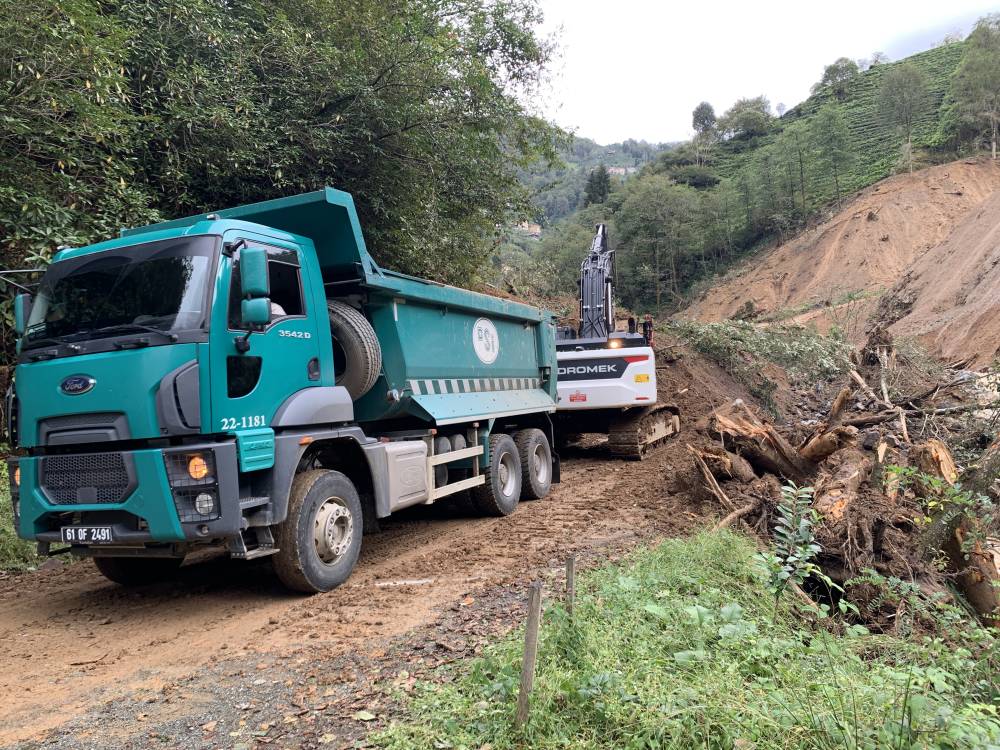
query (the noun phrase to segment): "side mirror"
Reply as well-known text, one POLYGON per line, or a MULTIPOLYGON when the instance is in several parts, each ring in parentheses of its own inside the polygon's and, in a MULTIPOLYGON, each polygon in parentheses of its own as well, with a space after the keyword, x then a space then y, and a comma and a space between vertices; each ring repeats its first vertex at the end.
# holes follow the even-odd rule
POLYGON ((19 338, 23 336, 25 332, 32 305, 33 299, 32 295, 25 293, 15 295, 13 302, 14 310, 14 327, 16 336, 19 338))
POLYGON ((259 298, 265 298, 269 296, 269 284, 267 264, 267 254, 265 249, 260 247, 244 247, 240 253, 239 266, 242 292, 245 297, 250 299, 259 298))
POLYGON ((241 319, 244 324, 262 326, 269 323, 271 315, 270 300, 266 297, 260 297, 252 299, 245 299, 241 301, 241 319))

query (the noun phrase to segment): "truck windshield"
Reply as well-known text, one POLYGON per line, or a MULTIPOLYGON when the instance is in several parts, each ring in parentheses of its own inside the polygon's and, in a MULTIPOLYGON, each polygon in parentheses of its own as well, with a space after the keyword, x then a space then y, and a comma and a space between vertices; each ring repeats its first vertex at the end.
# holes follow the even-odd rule
POLYGON ((47 271, 42 280, 30 314, 21 349, 146 332, 163 333, 164 339, 174 332, 204 329, 207 319, 207 290, 218 238, 204 236, 169 240, 107 251, 55 263, 47 271))

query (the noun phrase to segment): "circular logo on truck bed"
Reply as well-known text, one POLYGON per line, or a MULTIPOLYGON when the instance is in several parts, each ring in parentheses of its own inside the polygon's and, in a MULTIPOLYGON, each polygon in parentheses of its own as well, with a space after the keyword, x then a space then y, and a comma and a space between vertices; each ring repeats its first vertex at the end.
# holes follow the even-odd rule
POLYGON ((480 318, 475 323, 473 329, 473 347, 478 358, 485 364, 491 364, 497 359, 499 352, 499 340, 496 328, 492 322, 485 318, 480 318))

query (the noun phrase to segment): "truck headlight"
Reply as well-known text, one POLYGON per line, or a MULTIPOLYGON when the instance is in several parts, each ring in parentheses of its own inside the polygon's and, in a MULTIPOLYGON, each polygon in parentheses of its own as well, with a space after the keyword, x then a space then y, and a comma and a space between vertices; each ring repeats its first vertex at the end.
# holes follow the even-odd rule
POLYGON ((213 495, 206 492, 202 492, 195 497, 194 504, 195 510, 200 514, 206 516, 211 515, 215 510, 215 499, 213 495))
POLYGON ((219 518, 221 513, 214 451, 209 450, 191 451, 176 450, 163 452, 168 480, 180 521, 184 523, 201 523, 219 518))
POLYGON ((21 473, 19 465, 14 467, 13 480, 15 487, 19 488, 20 484, 21 477, 21 473))

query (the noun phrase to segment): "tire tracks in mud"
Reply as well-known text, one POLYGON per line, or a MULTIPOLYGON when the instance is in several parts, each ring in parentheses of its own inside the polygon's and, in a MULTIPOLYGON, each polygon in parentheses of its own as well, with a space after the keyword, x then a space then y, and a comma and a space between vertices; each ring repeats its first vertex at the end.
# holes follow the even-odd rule
MULTIPOLYGON (((176 582, 129 592, 104 581, 88 562, 76 563, 59 570, 16 576, 0 582, 0 638, 6 647, 0 652, 0 746, 40 738, 79 716, 94 713, 115 702, 157 693, 178 680, 189 681, 205 663, 229 659, 248 659, 303 650, 331 655, 377 648, 391 638, 434 621, 444 609, 471 592, 513 582, 560 561, 570 552, 613 544, 631 546, 685 526, 678 499, 670 494, 672 454, 682 446, 674 442, 640 463, 605 460, 584 455, 564 461, 563 480, 545 500, 524 503, 508 518, 473 518, 456 505, 421 507, 384 521, 381 533, 366 537, 359 565, 346 585, 326 594, 305 598, 284 591, 265 562, 241 563, 219 558, 184 566, 176 582)), ((150 712, 179 709, 158 704, 150 712)))

